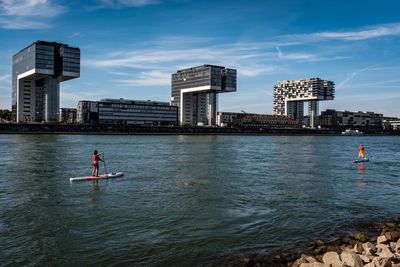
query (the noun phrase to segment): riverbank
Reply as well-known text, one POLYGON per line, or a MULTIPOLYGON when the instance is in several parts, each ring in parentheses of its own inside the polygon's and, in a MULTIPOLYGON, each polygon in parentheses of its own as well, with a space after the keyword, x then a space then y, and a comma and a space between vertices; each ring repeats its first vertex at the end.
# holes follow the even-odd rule
POLYGON ((347 266, 354 267, 400 267, 400 218, 389 220, 363 224, 358 227, 358 231, 344 235, 337 235, 328 240, 312 240, 307 247, 300 247, 290 250, 283 249, 280 253, 275 255, 260 253, 246 253, 239 259, 235 259, 223 260, 216 263, 205 265, 209 267, 223 266, 228 267, 238 266, 253 267, 260 267, 264 266, 275 267, 343 267, 347 266))
MULTIPOLYGON (((261 127, 253 128, 223 127, 191 127, 169 126, 147 126, 125 125, 101 125, 79 124, 57 124, 23 123, 0 123, 0 134, 83 134, 138 135, 146 134, 163 135, 163 134, 170 135, 183 134, 188 135, 211 134, 219 134, 244 135, 248 134, 265 135, 340 135, 343 129, 321 129, 299 128, 265 128, 261 127)), ((384 131, 380 129, 373 128, 369 129, 363 129, 364 134, 369 135, 400 135, 400 131, 384 131)))

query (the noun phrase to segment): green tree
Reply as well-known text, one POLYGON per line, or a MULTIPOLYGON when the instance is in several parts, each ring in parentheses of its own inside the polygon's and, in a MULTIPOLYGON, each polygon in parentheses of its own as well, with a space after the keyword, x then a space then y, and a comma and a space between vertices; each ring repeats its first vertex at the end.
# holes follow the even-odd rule
POLYGON ((11 121, 11 111, 6 109, 2 110, 0 108, 0 119, 7 120, 7 121, 11 121))

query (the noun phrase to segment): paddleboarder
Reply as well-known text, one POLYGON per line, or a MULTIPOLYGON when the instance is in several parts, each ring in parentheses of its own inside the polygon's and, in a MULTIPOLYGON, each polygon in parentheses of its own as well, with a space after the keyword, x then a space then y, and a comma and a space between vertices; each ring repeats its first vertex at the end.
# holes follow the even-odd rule
POLYGON ((363 145, 364 144, 360 144, 360 146, 358 148, 359 152, 357 160, 358 158, 358 161, 361 157, 364 161, 366 159, 365 156, 365 149, 363 145))
POLYGON ((92 172, 92 176, 98 177, 99 175, 98 176, 99 168, 99 161, 103 161, 99 155, 98 156, 98 151, 96 150, 94 150, 92 157, 92 163, 93 167, 92 172))

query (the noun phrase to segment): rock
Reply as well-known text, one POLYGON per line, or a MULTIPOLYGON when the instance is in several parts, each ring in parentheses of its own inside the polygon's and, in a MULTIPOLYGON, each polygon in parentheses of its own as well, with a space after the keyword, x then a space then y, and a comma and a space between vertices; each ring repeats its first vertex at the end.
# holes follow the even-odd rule
POLYGON ((314 257, 310 256, 306 256, 306 259, 308 263, 311 263, 318 262, 314 257))
POLYGON ((347 251, 343 251, 340 257, 342 262, 347 265, 351 267, 361 267, 363 266, 363 262, 359 256, 360 255, 358 255, 352 251, 351 251, 345 250, 347 251))
POLYGON ((392 264, 390 260, 386 258, 378 257, 376 257, 373 261, 374 266, 377 267, 392 267, 392 264))
POLYGON ((320 254, 326 252, 326 246, 323 246, 319 247, 313 250, 314 253, 316 254, 320 254))
POLYGON ((356 241, 364 242, 363 243, 367 241, 368 239, 367 234, 363 232, 358 232, 351 235, 356 241))
POLYGON ((342 243, 342 239, 339 237, 335 237, 337 238, 334 238, 328 242, 327 243, 332 246, 340 246, 342 243))
POLYGON ((387 239, 387 240, 392 241, 397 241, 400 237, 400 232, 398 231, 391 231, 387 232, 384 234, 387 239))
POLYGON ((359 243, 359 242, 355 244, 353 248, 353 251, 358 254, 361 254, 364 250, 362 244, 363 243, 359 243))
POLYGON ((359 255, 362 260, 364 263, 368 263, 372 261, 371 260, 368 256, 364 255, 359 255))
POLYGON ((323 263, 329 266, 334 267, 343 267, 344 265, 342 261, 341 261, 339 256, 337 252, 328 252, 324 254, 323 259, 323 263))
POLYGON ((376 251, 376 249, 375 245, 370 242, 367 242, 362 244, 363 250, 365 251, 365 255, 369 256, 370 255, 374 255, 376 251))
POLYGON ((379 226, 377 227, 381 229, 381 233, 382 235, 386 233, 386 232, 395 231, 397 227, 397 225, 393 223, 387 223, 383 224, 377 225, 379 226))
POLYGON ((326 249, 326 252, 340 252, 342 250, 341 247, 340 245, 340 247, 331 245, 328 245, 326 249))
POLYGON ((393 252, 397 251, 396 250, 396 247, 397 243, 395 242, 390 242, 389 245, 389 249, 393 252))
POLYGON ((306 259, 307 256, 305 255, 301 255, 301 257, 294 262, 292 266, 293 267, 301 267, 299 266, 303 263, 308 263, 306 259))
POLYGON ((395 247, 394 253, 395 253, 399 255, 400 255, 400 240, 398 240, 395 247))
POLYGON ((378 237, 377 240, 377 244, 384 243, 386 243, 388 240, 385 235, 382 235, 378 237))
POLYGON ((369 263, 364 265, 363 267, 375 267, 375 264, 372 262, 369 263))
POLYGON ((376 246, 377 250, 376 254, 381 257, 384 258, 389 259, 393 259, 394 257, 394 255, 390 250, 388 246, 388 245, 383 244, 379 244, 376 246))
POLYGON ((299 266, 302 267, 329 267, 329 266, 319 262, 315 262, 313 263, 303 263, 299 266))

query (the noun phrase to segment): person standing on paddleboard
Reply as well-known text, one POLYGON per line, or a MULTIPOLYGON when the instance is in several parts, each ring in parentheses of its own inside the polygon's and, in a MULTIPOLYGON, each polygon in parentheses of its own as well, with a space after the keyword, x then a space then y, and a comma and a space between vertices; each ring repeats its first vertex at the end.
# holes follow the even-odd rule
POLYGON ((365 149, 363 145, 364 144, 360 144, 360 146, 358 148, 359 152, 358 157, 358 159, 362 158, 363 160, 367 159, 365 157, 365 149))
POLYGON ((98 154, 97 150, 94 150, 92 157, 92 163, 93 167, 92 172, 92 176, 98 177, 99 175, 98 176, 99 168, 99 161, 103 161, 102 160, 98 154))

